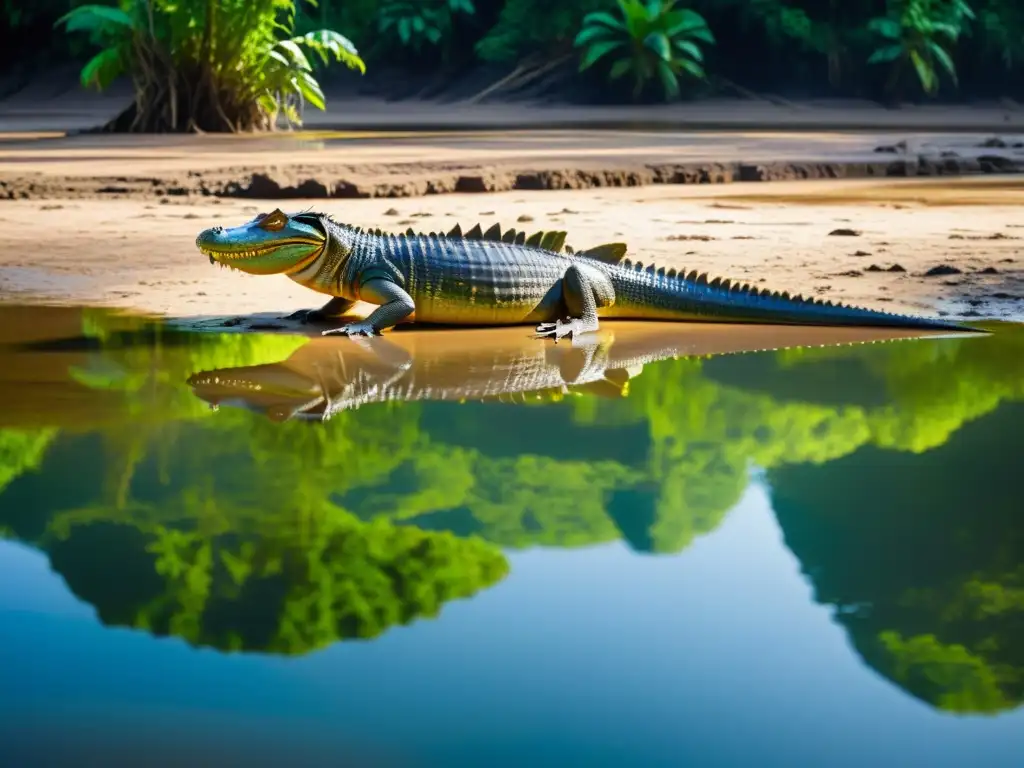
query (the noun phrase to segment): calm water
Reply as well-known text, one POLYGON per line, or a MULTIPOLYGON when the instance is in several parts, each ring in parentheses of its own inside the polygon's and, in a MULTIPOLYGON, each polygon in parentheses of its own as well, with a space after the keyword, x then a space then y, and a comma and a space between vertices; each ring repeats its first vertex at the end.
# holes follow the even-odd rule
POLYGON ((568 766, 1019 766, 1024 745, 1024 459, 1024 327, 998 326, 996 335, 671 359, 660 340, 627 339, 573 356, 515 344, 474 352, 449 344, 363 348, 270 334, 185 334, 93 310, 36 311, 6 308, 0 326, 0 764, 11 765, 568 766), (563 389, 559 381, 581 370, 605 374, 563 389))

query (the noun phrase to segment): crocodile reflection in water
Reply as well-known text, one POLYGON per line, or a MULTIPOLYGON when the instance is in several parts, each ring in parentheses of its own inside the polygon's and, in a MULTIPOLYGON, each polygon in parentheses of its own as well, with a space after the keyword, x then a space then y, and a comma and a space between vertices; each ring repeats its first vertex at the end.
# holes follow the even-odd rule
POLYGON ((314 337, 281 363, 225 368, 195 373, 187 380, 195 394, 215 407, 225 405, 258 411, 277 421, 290 419, 327 420, 340 411, 388 401, 494 401, 509 402, 558 398, 573 393, 619 398, 628 393, 628 382, 642 372, 644 365, 671 358, 747 352, 794 347, 877 342, 936 335, 887 329, 760 327, 737 334, 715 328, 680 334, 655 323, 631 323, 575 340, 571 345, 545 346, 535 344, 519 330, 451 331, 443 336, 411 332, 384 337, 354 338, 342 346, 333 338, 314 337))

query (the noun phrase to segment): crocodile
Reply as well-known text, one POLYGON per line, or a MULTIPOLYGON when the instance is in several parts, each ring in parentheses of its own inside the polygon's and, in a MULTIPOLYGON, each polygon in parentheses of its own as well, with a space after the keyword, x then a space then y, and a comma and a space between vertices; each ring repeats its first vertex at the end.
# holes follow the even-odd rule
POLYGON ((260 413, 272 420, 328 421, 337 414, 377 403, 419 401, 474 402, 519 402, 546 401, 580 393, 612 399, 628 395, 629 384, 647 365, 671 358, 740 354, 792 347, 844 346, 869 343, 890 343, 929 336, 912 331, 856 328, 759 328, 742 335, 715 333, 709 326, 681 336, 653 324, 640 324, 576 338, 571 345, 540 346, 512 329, 456 330, 440 338, 428 333, 401 333, 391 337, 353 338, 355 346, 339 345, 336 338, 315 337, 280 362, 195 372, 186 380, 195 395, 214 407, 235 407, 260 413))
POLYGON ((975 333, 974 328, 938 319, 892 314, 716 277, 700 272, 661 267, 626 258, 627 245, 611 242, 578 251, 567 245, 564 231, 540 231, 531 235, 495 224, 484 231, 479 223, 464 233, 458 224, 448 233, 387 232, 340 223, 324 213, 308 211, 288 214, 278 208, 235 227, 211 227, 197 236, 196 247, 214 263, 256 275, 280 274, 331 299, 319 309, 303 310, 290 316, 308 323, 342 317, 360 300, 377 306, 367 317, 328 329, 322 333, 372 336, 403 322, 472 326, 536 324, 536 337, 559 339, 597 331, 600 318, 638 320, 888 327, 975 333))

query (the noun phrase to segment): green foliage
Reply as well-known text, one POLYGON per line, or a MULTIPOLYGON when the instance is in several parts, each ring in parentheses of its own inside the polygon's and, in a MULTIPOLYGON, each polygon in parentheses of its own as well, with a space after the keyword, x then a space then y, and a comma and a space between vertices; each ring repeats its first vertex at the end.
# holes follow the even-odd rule
POLYGON ((54 428, 45 428, 38 430, 27 430, 0 429, 0 494, 11 481, 23 474, 38 468, 49 445, 58 434, 58 430, 54 428))
POLYGON ((553 3, 548 0, 508 0, 503 5, 497 22, 476 44, 475 48, 478 56, 485 62, 511 62, 534 56, 557 56, 566 49, 571 49, 572 43, 579 31, 585 15, 608 7, 609 0, 563 0, 553 3))
POLYGON ((887 16, 872 19, 867 27, 881 39, 879 45, 868 59, 868 64, 885 63, 893 66, 893 78, 891 82, 895 87, 907 66, 911 66, 926 94, 934 94, 939 89, 939 71, 944 70, 956 83, 957 74, 951 50, 963 31, 965 20, 975 18, 972 9, 962 0, 892 0, 887 16))
POLYGON ((961 713, 996 713, 1013 707, 1016 703, 1008 701, 1000 688, 1016 682, 1019 672, 993 668, 982 658, 970 652, 962 645, 945 645, 932 634, 904 638, 898 632, 887 631, 880 634, 879 641, 891 658, 887 661, 894 677, 903 685, 947 711, 961 713), (1009 679, 1000 679, 1000 675, 1009 675, 1009 679))
MULTIPOLYGON (((261 531, 258 535, 218 534, 161 525, 96 523, 70 531, 66 537, 48 544, 51 556, 80 598, 94 602, 104 623, 142 629, 156 635, 174 635, 194 645, 227 651, 302 655, 341 641, 376 638, 392 627, 439 616, 445 602, 467 598, 499 581, 508 574, 508 563, 497 549, 477 539, 462 539, 445 532, 426 532, 381 521, 368 524, 329 509, 306 510, 300 523, 261 531), (108 570, 113 580, 130 576, 134 588, 113 594, 101 589, 108 570), (129 574, 119 573, 123 561, 137 569, 129 574)), ((109 520, 110 512, 95 508, 89 516, 98 521, 109 520)))
MULTIPOLYGON (((524 77, 532 71, 551 72, 574 53, 573 41, 590 26, 583 19, 606 13, 623 25, 627 17, 617 0, 496 0, 484 3, 471 0, 264 0, 121 0, 104 11, 80 11, 79 32, 36 47, 37 56, 82 55, 79 46, 90 45, 81 75, 89 87, 106 87, 119 72, 129 74, 141 89, 138 108, 158 113, 159 119, 134 121, 134 111, 111 126, 118 129, 186 130, 198 125, 212 131, 298 122, 304 103, 319 107, 324 99, 317 72, 325 59, 364 71, 353 39, 375 67, 414 69, 416 75, 428 74, 431 67, 449 65, 457 52, 459 66, 472 67, 474 61, 514 66, 524 77), (352 35, 320 45, 306 40, 306 33, 333 29, 352 35), (291 38, 311 69, 277 43, 291 38), (118 10, 131 19, 130 27, 114 19, 109 12, 118 10)), ((690 0, 685 4, 714 30, 715 59, 705 62, 708 39, 690 38, 694 50, 669 47, 674 57, 661 59, 662 43, 612 28, 600 42, 628 41, 598 60, 609 65, 627 56, 636 62, 619 66, 620 77, 640 75, 653 97, 671 93, 707 73, 709 86, 810 90, 813 94, 862 97, 971 96, 973 90, 1016 96, 1024 51, 1024 6, 1015 0, 690 0)), ((42 0, 31 6, 8 2, 0 37, 11 51, 24 32, 63 16, 81 0, 42 0)), ((626 0, 631 15, 657 27, 671 3, 626 0)), ((595 45, 580 45, 584 57, 595 45)), ((578 91, 579 81, 564 86, 578 91)))
POLYGON ((81 69, 82 84, 104 90, 120 75, 130 75, 136 91, 127 130, 160 131, 240 131, 275 127, 281 114, 291 123, 302 123, 298 107, 307 102, 322 110, 325 106, 323 93, 313 71, 310 55, 323 64, 338 62, 364 73, 366 66, 349 40, 333 30, 321 29, 294 36, 295 0, 120 0, 120 6, 82 5, 57 20, 69 33, 84 32, 102 49, 81 69))
POLYGON ((426 46, 438 46, 451 39, 454 15, 463 14, 470 17, 475 14, 476 10, 472 0, 385 0, 380 8, 378 19, 378 31, 384 36, 395 37, 402 46, 407 47, 418 53, 426 46))
POLYGON ((675 0, 617 0, 617 14, 601 11, 588 14, 574 43, 584 49, 579 66, 581 72, 608 56, 613 56, 614 60, 609 69, 609 79, 614 80, 631 73, 634 82, 633 97, 638 99, 646 85, 654 78, 659 79, 665 98, 676 99, 680 92, 679 79, 681 75, 699 79, 706 77, 703 65, 704 56, 700 44, 713 44, 715 40, 703 17, 691 9, 675 8, 675 0))

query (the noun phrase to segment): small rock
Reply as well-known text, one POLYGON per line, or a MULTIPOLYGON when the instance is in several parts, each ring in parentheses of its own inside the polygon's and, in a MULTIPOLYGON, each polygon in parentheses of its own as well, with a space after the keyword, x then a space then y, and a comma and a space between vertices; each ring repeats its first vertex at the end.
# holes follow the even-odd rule
POLYGON ((994 267, 989 266, 979 271, 979 274, 999 274, 999 270, 994 267))
POLYGON ((517 218, 517 222, 521 223, 530 222, 534 220, 534 218, 527 214, 522 214, 517 218))
POLYGON ((838 276, 849 277, 859 277, 863 275, 862 271, 854 270, 850 270, 850 271, 839 273, 838 276))
POLYGON ((907 271, 901 264, 895 263, 889 267, 887 271, 890 272, 900 273, 904 273, 907 271))
POLYGON ((829 232, 829 236, 846 236, 853 237, 862 235, 861 231, 848 228, 838 228, 829 232))
POLYGON ((394 208, 390 208, 384 212, 383 215, 388 216, 396 216, 400 215, 399 211, 394 208))
POLYGON ((1001 299, 1013 299, 1017 298, 1015 295, 1004 292, 999 292, 991 294, 992 298, 1001 299))
POLYGON ((883 268, 876 264, 873 264, 867 267, 866 271, 871 272, 882 272, 883 268))
POLYGON ((978 146, 982 148, 1007 148, 1008 146, 1006 141, 998 137, 990 137, 979 144, 978 146))
POLYGON ((855 257, 864 257, 872 254, 869 252, 861 250, 857 250, 852 254, 851 255, 855 257))
POLYGON ((941 276, 962 274, 962 270, 950 265, 943 264, 932 268, 925 272, 924 276, 928 277, 935 276, 941 276))

